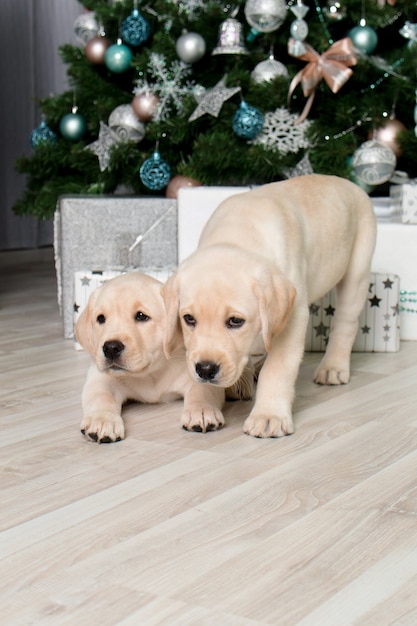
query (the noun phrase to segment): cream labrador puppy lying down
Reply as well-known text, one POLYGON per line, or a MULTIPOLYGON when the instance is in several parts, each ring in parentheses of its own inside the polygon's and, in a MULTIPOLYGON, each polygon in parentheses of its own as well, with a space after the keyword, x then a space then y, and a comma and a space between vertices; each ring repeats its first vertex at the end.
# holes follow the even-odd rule
MULTIPOLYGON (((166 310, 161 293, 162 283, 151 277, 137 272, 131 272, 109 280, 91 294, 89 302, 76 323, 76 335, 80 345, 91 355, 92 360, 82 394, 83 417, 80 430, 88 438, 103 444, 123 439, 126 433, 121 413, 123 403, 129 399, 147 403, 169 402, 184 397, 182 420, 184 424, 200 425, 202 431, 216 428, 224 422, 222 411, 225 395, 222 386, 202 385, 190 377, 187 370, 180 326, 174 334, 172 358, 166 359, 163 348, 163 341, 166 325, 166 310)), ((251 378, 238 382, 241 387, 230 391, 230 398, 236 392, 240 398, 250 393, 251 378)))
MULTIPOLYGON (((214 212, 203 230, 197 250, 181 263, 175 274, 168 280, 164 290, 169 319, 166 348, 168 354, 175 332, 178 314, 182 325, 189 371, 194 380, 213 388, 230 386, 238 379, 253 353, 257 353, 259 339, 266 351, 266 358, 259 374, 255 403, 244 424, 243 432, 256 437, 278 437, 293 433, 292 407, 297 376, 302 358, 310 304, 336 287, 337 305, 327 349, 316 371, 314 381, 320 384, 338 385, 348 382, 350 377, 350 355, 369 284, 370 266, 376 239, 376 223, 372 205, 366 193, 353 183, 341 178, 321 175, 308 175, 270 184, 227 198, 214 212)), ((198 412, 189 427, 203 426, 198 412)))

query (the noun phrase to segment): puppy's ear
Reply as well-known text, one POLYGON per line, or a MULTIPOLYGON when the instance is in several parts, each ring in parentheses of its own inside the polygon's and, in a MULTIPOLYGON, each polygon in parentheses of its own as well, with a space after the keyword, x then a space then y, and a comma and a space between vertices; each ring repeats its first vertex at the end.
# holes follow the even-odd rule
POLYGON ((75 334, 77 340, 85 351, 92 355, 94 352, 94 343, 93 332, 92 313, 93 307, 97 297, 97 293, 100 288, 99 286, 90 296, 87 305, 83 310, 75 325, 75 334))
POLYGON ((181 327, 179 317, 179 280, 176 274, 173 274, 162 287, 162 295, 165 304, 167 315, 167 321, 164 336, 163 347, 166 358, 170 358, 171 353, 180 345, 183 343, 181 327))
POLYGON ((296 289, 289 280, 279 273, 274 273, 268 277, 265 281, 254 283, 254 291, 259 303, 259 310, 261 322, 262 334, 266 350, 270 350, 272 339, 282 331, 286 325, 292 312, 296 295, 296 289))

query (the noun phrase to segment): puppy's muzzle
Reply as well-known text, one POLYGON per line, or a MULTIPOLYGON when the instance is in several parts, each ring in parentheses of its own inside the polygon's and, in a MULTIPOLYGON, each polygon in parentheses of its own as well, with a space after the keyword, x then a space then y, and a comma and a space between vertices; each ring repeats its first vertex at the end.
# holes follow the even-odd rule
POLYGON ((202 361, 195 364, 195 370, 198 376, 202 381, 213 382, 215 379, 221 367, 217 363, 210 361, 202 361))
POLYGON ((104 355, 108 360, 113 361, 117 360, 120 356, 125 348, 124 344, 118 340, 114 340, 110 341, 106 341, 103 345, 102 351, 104 355))

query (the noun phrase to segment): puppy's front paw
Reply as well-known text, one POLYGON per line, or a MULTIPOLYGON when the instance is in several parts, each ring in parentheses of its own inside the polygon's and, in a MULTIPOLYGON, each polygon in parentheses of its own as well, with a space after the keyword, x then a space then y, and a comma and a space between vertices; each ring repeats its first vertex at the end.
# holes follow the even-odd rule
POLYGON ((204 405, 197 403, 186 406, 181 417, 181 425, 185 430, 197 432, 206 432, 220 429, 224 424, 224 418, 220 409, 212 405, 204 405))
POLYGON ((110 443, 124 439, 125 435, 124 423, 120 415, 103 412, 98 415, 85 416, 82 421, 80 427, 81 432, 89 439, 98 443, 110 443))
POLYGON ((316 371, 314 375, 314 382, 321 385, 336 385, 347 384, 350 379, 350 375, 349 368, 333 366, 327 366, 324 364, 320 364, 316 371))
POLYGON ((260 414, 249 415, 249 416, 245 421, 243 428, 244 433, 251 436, 259 438, 274 438, 281 437, 292 434, 294 432, 294 428, 291 416, 283 417, 272 415, 268 416, 260 414))

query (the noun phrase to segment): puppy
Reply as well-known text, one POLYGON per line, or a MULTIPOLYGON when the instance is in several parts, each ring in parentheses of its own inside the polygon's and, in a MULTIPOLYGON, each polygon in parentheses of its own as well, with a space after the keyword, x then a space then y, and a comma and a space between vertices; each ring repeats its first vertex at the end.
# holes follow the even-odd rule
POLYGON ((244 425, 244 432, 255 437, 278 437, 293 433, 292 407, 299 368, 303 356, 305 336, 309 315, 309 304, 336 287, 337 305, 327 349, 315 374, 315 381, 320 384, 338 385, 348 382, 350 377, 350 355, 369 284, 370 266, 376 239, 376 223, 372 205, 366 193, 353 183, 337 177, 318 175, 308 175, 270 184, 227 198, 214 212, 203 230, 197 250, 183 261, 163 289, 169 320, 165 345, 168 354, 179 316, 182 324, 189 373, 197 381, 205 381, 212 387, 228 387, 238 379, 252 354, 259 353, 259 341, 267 355, 259 374, 255 403, 244 425))
POLYGON ((109 280, 93 292, 86 307, 76 323, 76 335, 80 345, 91 355, 92 360, 82 394, 83 417, 80 430, 87 438, 100 443, 110 443, 124 438, 125 430, 121 412, 123 403, 129 399, 149 403, 169 402, 184 397, 182 420, 187 427, 193 423, 197 430, 208 430, 220 427, 224 422, 222 411, 225 393, 220 386, 201 385, 189 376, 186 366, 185 355, 180 328, 174 333, 172 357, 168 361, 163 352, 163 341, 166 324, 166 311, 161 293, 162 283, 149 276, 136 272, 131 272, 109 280))

